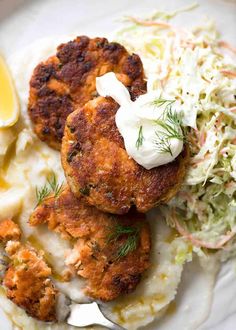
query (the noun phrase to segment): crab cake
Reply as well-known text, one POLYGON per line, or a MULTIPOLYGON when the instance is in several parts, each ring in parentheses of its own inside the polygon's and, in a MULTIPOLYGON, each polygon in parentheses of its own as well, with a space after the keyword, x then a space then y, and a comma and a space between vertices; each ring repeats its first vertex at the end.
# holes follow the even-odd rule
POLYGON ((85 36, 80 36, 74 40, 59 46, 56 55, 41 63, 34 70, 30 83, 30 92, 28 108, 29 115, 33 123, 35 131, 39 138, 53 148, 60 150, 61 140, 63 136, 65 121, 68 115, 78 107, 82 107, 86 102, 92 99, 97 95, 95 81, 97 77, 111 71, 115 73, 117 77, 128 89, 133 99, 146 92, 146 85, 142 63, 138 55, 134 54, 130 55, 123 46, 114 42, 109 42, 104 38, 97 38, 91 39, 85 36))
POLYGON ((51 274, 51 270, 44 261, 41 255, 36 252, 33 248, 27 245, 23 245, 19 242, 15 241, 10 241, 7 243, 6 252, 8 253, 10 260, 10 265, 5 274, 3 284, 6 288, 6 294, 8 298, 17 305, 22 308, 31 316, 43 321, 56 321, 56 301, 57 291, 54 287, 49 277, 51 274))
POLYGON ((123 294, 132 292, 140 281, 142 273, 149 267, 150 241, 150 236, 149 227, 144 215, 133 212, 125 216, 117 216, 104 213, 93 207, 86 204, 82 196, 76 198, 67 187, 62 192, 59 197, 49 197, 40 205, 35 210, 30 218, 30 224, 34 226, 43 223, 47 223, 50 230, 53 230, 61 234, 64 239, 69 239, 74 243, 74 247, 68 254, 66 258, 66 264, 76 273, 87 280, 87 285, 85 289, 85 293, 93 298, 108 301, 112 300, 123 294))
POLYGON ((67 180, 70 187, 74 194, 78 196, 83 195, 86 199, 88 203, 103 211, 116 214, 126 214, 132 206, 136 206, 137 210, 144 213, 161 203, 166 202, 174 196, 178 190, 183 180, 186 169, 186 164, 188 160, 188 153, 186 147, 183 151, 173 162, 148 170, 136 163, 126 152, 123 139, 116 126, 115 119, 115 115, 119 107, 117 103, 111 98, 98 97, 73 113, 67 119, 61 152, 62 156, 62 163, 67 180))

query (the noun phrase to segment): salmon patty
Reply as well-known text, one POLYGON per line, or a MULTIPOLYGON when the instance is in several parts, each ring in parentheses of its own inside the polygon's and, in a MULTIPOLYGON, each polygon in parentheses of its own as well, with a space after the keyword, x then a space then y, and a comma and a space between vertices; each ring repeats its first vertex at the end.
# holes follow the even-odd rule
POLYGON ((20 229, 18 225, 10 219, 7 219, 0 222, 0 242, 4 242, 4 243, 10 240, 19 240, 21 235, 20 229))
POLYGON ((119 107, 117 103, 111 98, 98 97, 73 113, 68 118, 66 124, 61 153, 62 157, 62 163, 68 184, 75 195, 78 196, 83 195, 86 199, 88 203, 105 212, 117 214, 126 214, 132 206, 136 206, 137 210, 144 213, 161 203, 169 201, 176 193, 179 189, 185 174, 188 157, 188 153, 187 148, 171 163, 148 170, 136 163, 127 153, 125 148, 123 139, 116 126, 115 119, 115 115, 119 107))
POLYGON ((78 107, 82 107, 86 102, 97 96, 96 89, 96 77, 101 76, 110 71, 114 72, 119 80, 127 87, 130 92, 132 99, 146 92, 146 85, 142 63, 138 55, 134 54, 130 55, 122 45, 114 42, 109 42, 104 38, 97 38, 91 39, 85 36, 80 36, 74 40, 59 46, 56 55, 41 63, 34 70, 30 83, 30 92, 28 108, 28 112, 33 124, 35 132, 39 138, 53 148, 60 150, 61 142, 63 135, 66 117, 78 107))
POLYGON ((149 227, 144 215, 134 212, 124 216, 116 216, 104 213, 93 207, 86 204, 82 196, 76 198, 67 186, 58 197, 49 197, 40 205, 35 210, 30 218, 30 224, 34 226, 43 223, 47 223, 49 229, 58 232, 65 239, 70 239, 74 244, 73 248, 68 254, 66 260, 66 264, 71 268, 73 272, 87 280, 87 285, 85 289, 85 293, 93 298, 108 301, 115 299, 120 295, 132 292, 140 281, 142 273, 149 267, 149 258, 151 245, 149 227))
MULTIPOLYGON (((9 259, 9 265, 3 279, 3 284, 6 289, 6 294, 9 299, 17 305, 25 310, 29 315, 42 321, 56 321, 56 303, 57 291, 49 277, 51 274, 51 269, 46 264, 41 255, 29 245, 23 245, 18 241, 9 241, 7 244, 6 249, 9 259)), ((11 235, 15 236, 15 232, 11 235)))

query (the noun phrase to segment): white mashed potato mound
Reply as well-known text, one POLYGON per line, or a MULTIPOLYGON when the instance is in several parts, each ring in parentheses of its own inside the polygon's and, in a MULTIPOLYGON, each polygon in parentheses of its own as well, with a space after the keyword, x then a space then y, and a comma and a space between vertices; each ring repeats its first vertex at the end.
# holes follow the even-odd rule
MULTIPOLYGON (((59 274, 65 269, 64 260, 64 254, 71 245, 54 233, 49 232, 46 227, 32 228, 28 225, 29 216, 36 204, 35 188, 42 185, 46 182, 46 178, 53 170, 61 182, 65 180, 60 160, 60 154, 41 142, 32 131, 27 114, 27 107, 29 84, 29 80, 34 67, 42 60, 53 54, 57 45, 63 40, 53 38, 36 42, 31 46, 12 57, 8 62, 13 75, 18 92, 21 106, 21 117, 15 128, 11 131, 0 131, 1 142, 0 149, 0 162, 2 156, 3 169, 0 173, 0 206, 1 212, 0 219, 11 218, 18 221, 24 236, 34 245, 44 249, 55 272, 59 274)), ((110 318, 124 326, 128 329, 133 330, 150 323, 164 312, 168 305, 175 297, 186 257, 191 259, 191 247, 181 238, 177 237, 154 212, 150 216, 150 221, 152 228, 152 247, 151 268, 144 276, 136 291, 114 302, 103 305, 104 311, 110 318)), ((0 299, 0 306, 11 318, 17 327, 27 329, 73 329, 73 327, 59 324, 51 325, 36 321, 26 315, 24 311, 13 304, 6 298, 2 289, 0 299)), ((54 281, 59 289, 72 299, 80 302, 85 300, 81 287, 84 283, 82 279, 74 279, 70 284, 54 281)))

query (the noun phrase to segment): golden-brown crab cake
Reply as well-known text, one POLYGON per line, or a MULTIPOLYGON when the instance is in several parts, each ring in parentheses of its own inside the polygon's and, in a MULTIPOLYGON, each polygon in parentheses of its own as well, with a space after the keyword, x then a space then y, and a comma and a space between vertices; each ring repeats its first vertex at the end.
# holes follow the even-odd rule
POLYGON ((57 291, 54 287, 52 282, 49 277, 51 274, 51 269, 46 264, 42 256, 31 247, 27 245, 21 245, 21 242, 12 241, 7 242, 6 252, 8 253, 10 260, 10 264, 5 274, 3 284, 6 288, 7 297, 17 305, 22 308, 31 316, 43 321, 56 321, 56 301, 57 291))
POLYGON ((142 63, 138 55, 132 54, 131 56, 122 45, 114 42, 109 42, 104 38, 97 38, 91 39, 85 36, 81 36, 73 40, 58 47, 56 56, 52 56, 46 61, 39 64, 34 71, 30 83, 30 92, 28 109, 29 115, 33 123, 35 132, 42 141, 44 141, 53 148, 60 150, 61 142, 64 130, 65 121, 68 115, 79 106, 83 106, 86 102, 92 99, 96 96, 96 77, 111 71, 115 73, 118 79, 128 88, 133 99, 146 92, 146 84, 144 80, 144 73, 142 63))
POLYGON ((47 223, 50 230, 53 230, 61 234, 64 239, 71 239, 74 243, 74 249, 67 254, 66 263, 74 272, 87 279, 87 284, 85 289, 85 293, 94 298, 106 301, 112 300, 123 294, 132 292, 140 281, 142 273, 149 267, 149 257, 151 245, 149 227, 144 215, 132 212, 124 216, 117 216, 104 213, 92 206, 86 204, 83 197, 76 198, 67 186, 58 197, 49 197, 40 205, 35 210, 30 218, 30 224, 34 226, 43 223, 47 223))
POLYGON ((67 119, 61 152, 62 156, 62 163, 69 186, 75 195, 84 195, 88 203, 103 211, 116 214, 123 214, 128 212, 132 205, 135 205, 139 212, 146 212, 161 203, 166 202, 176 194, 184 178, 188 156, 187 148, 186 147, 177 159, 170 163, 148 170, 136 163, 126 152, 123 139, 116 126, 115 119, 115 115, 119 106, 112 98, 108 98, 98 97, 73 113, 67 119))

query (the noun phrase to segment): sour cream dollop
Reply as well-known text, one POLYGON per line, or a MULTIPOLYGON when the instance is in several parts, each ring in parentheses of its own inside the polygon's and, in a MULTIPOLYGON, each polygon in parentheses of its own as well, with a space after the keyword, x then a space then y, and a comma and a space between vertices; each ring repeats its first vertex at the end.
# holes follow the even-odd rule
POLYGON ((183 148, 183 134, 180 125, 171 109, 172 101, 168 100, 162 104, 159 92, 149 92, 140 96, 137 100, 133 102, 127 89, 116 77, 112 71, 102 76, 96 78, 96 88, 98 93, 102 96, 110 96, 120 105, 115 118, 117 127, 124 140, 125 147, 128 154, 131 157, 139 164, 148 170, 173 161, 181 152, 183 148), (157 104, 154 103, 157 99, 157 104))

